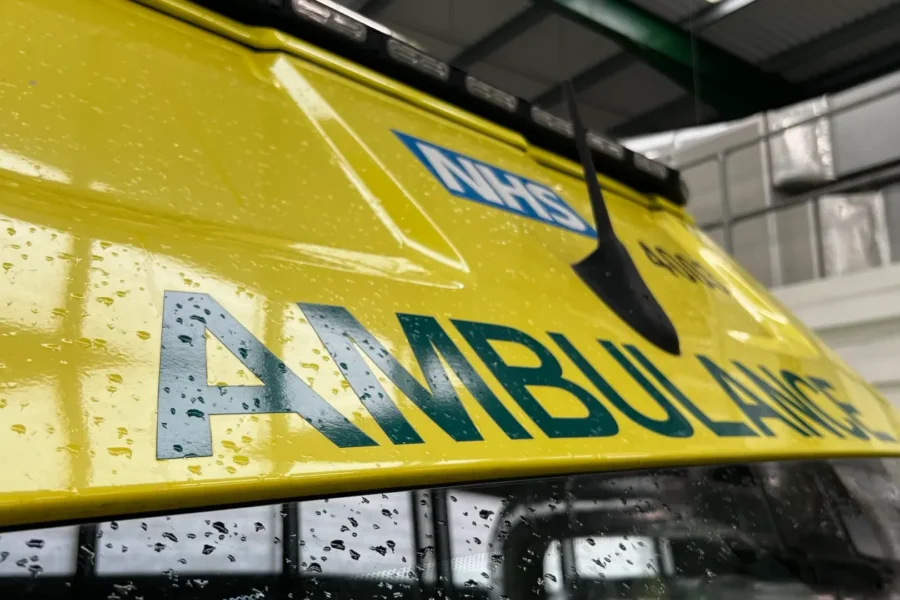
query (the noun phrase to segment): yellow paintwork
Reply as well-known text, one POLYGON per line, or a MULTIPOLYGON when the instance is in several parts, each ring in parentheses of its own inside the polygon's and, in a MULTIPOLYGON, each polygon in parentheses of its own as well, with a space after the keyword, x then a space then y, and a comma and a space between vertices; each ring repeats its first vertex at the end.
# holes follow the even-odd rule
MULTIPOLYGON (((521 137, 277 32, 249 29, 174 0, 152 0, 153 9, 124 0, 4 0, 0 39, 6 58, 0 65, 0 450, 4 462, 0 492, 0 526, 449 482, 659 465, 791 457, 897 455, 897 443, 803 437, 775 424, 776 437, 718 438, 696 424, 693 438, 670 439, 640 428, 611 408, 622 430, 616 437, 548 440, 509 397, 450 324, 450 318, 508 325, 548 343, 547 332, 563 332, 634 406, 651 414, 655 409, 641 388, 600 350, 596 338, 635 344, 712 418, 739 420, 742 414, 702 368, 696 354, 829 378, 841 398, 854 402, 866 422, 898 435, 893 411, 670 204, 603 179, 615 227, 680 332, 683 356, 669 357, 638 338, 593 295, 568 266, 590 253, 594 243, 585 237, 460 199, 447 193, 390 131, 394 128, 548 184, 589 220, 589 204, 575 164, 530 147, 521 137), (157 389, 164 290, 207 292, 355 425, 379 443, 379 447, 338 449, 296 415, 217 416, 212 419, 214 457, 159 461, 156 457, 157 389), (395 313, 435 315, 488 384, 535 439, 511 441, 456 382, 459 394, 486 441, 456 443, 392 387, 387 389, 426 444, 393 446, 340 376, 295 302, 343 305, 421 380, 395 313), (729 296, 648 265, 637 240, 673 248, 700 261, 731 289, 729 296)), ((238 361, 210 340, 209 383, 253 384, 238 361)), ((579 416, 578 407, 564 394, 539 395, 556 416, 579 416)), ((572 364, 562 359, 565 377, 593 389, 572 364)))

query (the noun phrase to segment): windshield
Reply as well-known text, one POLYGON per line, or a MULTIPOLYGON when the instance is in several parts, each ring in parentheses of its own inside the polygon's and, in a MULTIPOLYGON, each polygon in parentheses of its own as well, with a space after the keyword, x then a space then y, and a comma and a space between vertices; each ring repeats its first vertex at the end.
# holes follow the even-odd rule
POLYGON ((772 463, 590 475, 358 496, 6 533, 0 537, 0 586, 3 597, 192 598, 369 598, 398 599, 447 598, 522 600, 544 598, 887 598, 900 592, 896 582, 900 536, 896 461, 855 461, 772 463))

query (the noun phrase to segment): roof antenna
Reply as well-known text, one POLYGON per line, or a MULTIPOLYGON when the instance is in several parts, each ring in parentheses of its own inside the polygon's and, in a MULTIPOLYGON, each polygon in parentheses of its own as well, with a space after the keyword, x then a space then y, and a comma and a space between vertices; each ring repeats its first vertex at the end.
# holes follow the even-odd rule
POLYGON ((564 86, 578 154, 583 169, 595 222, 599 248, 572 268, 588 286, 616 315, 647 340, 666 352, 675 355, 680 355, 680 343, 675 327, 642 278, 627 250, 615 234, 587 143, 587 134, 580 117, 573 87, 570 80, 564 86))

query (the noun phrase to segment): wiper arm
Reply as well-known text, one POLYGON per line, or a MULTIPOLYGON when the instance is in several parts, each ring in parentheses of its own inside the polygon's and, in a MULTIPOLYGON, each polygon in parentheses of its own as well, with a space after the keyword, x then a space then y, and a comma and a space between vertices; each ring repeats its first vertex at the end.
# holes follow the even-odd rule
POLYGON ((573 266, 574 270, 595 294, 620 318, 647 340, 666 352, 675 355, 680 355, 680 343, 675 327, 642 278, 627 250, 615 234, 587 143, 587 134, 581 120, 571 82, 566 82, 565 91, 577 149, 583 169, 595 222, 598 241, 598 248, 586 258, 573 266))

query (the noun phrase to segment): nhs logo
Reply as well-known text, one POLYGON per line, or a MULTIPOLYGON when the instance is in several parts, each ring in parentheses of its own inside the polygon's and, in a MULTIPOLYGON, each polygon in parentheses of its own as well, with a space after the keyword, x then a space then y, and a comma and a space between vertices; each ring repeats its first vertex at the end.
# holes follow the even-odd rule
POLYGON ((549 187, 442 147, 435 145, 394 130, 395 134, 441 183, 453 195, 514 213, 520 216, 536 220, 590 237, 596 237, 595 230, 549 187))

